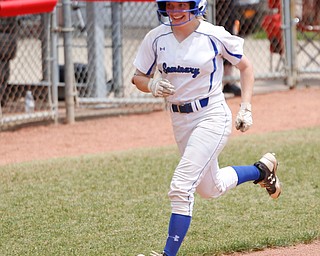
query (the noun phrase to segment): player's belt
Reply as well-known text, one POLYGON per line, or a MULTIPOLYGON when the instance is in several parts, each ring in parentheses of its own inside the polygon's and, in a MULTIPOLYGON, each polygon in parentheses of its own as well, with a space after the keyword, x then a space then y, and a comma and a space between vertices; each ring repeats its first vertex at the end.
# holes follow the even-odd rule
POLYGON ((185 113, 189 113, 198 111, 198 104, 197 104, 198 102, 201 107, 202 108, 207 106, 209 101, 209 97, 208 97, 206 98, 205 98, 198 100, 193 103, 187 103, 180 105, 173 104, 171 105, 173 113, 174 112, 185 113), (195 108, 197 109, 194 109, 195 108))

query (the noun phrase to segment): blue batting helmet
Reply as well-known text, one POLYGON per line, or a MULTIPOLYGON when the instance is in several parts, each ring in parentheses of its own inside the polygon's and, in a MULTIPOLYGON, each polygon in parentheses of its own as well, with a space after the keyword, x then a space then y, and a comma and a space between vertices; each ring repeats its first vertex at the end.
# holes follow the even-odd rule
POLYGON ((192 1, 184 0, 156 0, 156 1, 158 5, 158 14, 163 16, 167 17, 168 15, 166 11, 166 2, 190 2, 190 8, 189 12, 190 12, 196 16, 200 16, 204 15, 207 5, 207 0, 190 0, 192 1))

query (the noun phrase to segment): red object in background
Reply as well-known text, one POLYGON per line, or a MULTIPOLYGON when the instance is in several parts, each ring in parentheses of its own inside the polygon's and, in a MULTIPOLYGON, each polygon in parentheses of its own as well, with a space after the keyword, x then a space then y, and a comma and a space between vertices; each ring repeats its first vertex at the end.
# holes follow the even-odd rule
POLYGON ((57 0, 0 0, 0 17, 6 17, 22 15, 43 13, 52 12, 57 3, 57 0))
POLYGON ((282 32, 281 25, 282 21, 280 13, 275 13, 277 14, 267 15, 265 16, 262 22, 262 28, 266 31, 268 38, 270 42, 270 51, 274 53, 284 54, 283 53, 284 48, 283 45, 282 32))
POLYGON ((87 2, 154 2, 154 0, 78 0, 76 1, 87 2))
POLYGON ((114 2, 119 3, 134 2, 154 2, 154 0, 73 0, 71 1, 84 2, 114 2))
POLYGON ((268 0, 268 7, 271 9, 276 9, 280 10, 281 4, 281 0, 268 0))
POLYGON ((268 0, 268 8, 277 10, 277 13, 268 15, 265 16, 263 20, 261 25, 264 30, 266 31, 268 38, 270 42, 270 50, 272 53, 276 53, 283 54, 284 49, 283 42, 282 31, 281 26, 282 22, 281 13, 281 0, 268 0))

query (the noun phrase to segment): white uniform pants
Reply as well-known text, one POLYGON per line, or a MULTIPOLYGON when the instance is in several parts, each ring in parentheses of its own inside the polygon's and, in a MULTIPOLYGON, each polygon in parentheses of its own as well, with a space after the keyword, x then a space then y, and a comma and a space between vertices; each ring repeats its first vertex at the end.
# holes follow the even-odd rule
POLYGON ((174 134, 181 156, 181 160, 176 168, 171 182, 169 194, 173 213, 192 216, 192 212, 194 203, 194 194, 196 190, 203 198, 214 198, 220 196, 230 189, 235 187, 238 179, 236 173, 233 168, 229 167, 219 169, 218 160, 218 156, 225 146, 232 129, 232 117, 231 112, 225 101, 210 104, 199 111, 187 114, 179 113, 171 113, 172 124, 174 134))

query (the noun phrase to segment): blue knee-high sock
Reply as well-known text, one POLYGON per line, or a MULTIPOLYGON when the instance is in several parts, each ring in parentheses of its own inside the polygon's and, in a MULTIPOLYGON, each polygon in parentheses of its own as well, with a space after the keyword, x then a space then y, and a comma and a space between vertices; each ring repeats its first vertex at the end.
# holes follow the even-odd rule
POLYGON ((261 172, 260 171, 256 166, 252 165, 250 166, 232 166, 232 167, 236 172, 238 177, 238 181, 237 185, 239 185, 242 183, 249 181, 257 180, 260 179, 261 172))
POLYGON ((186 234, 189 228, 191 221, 191 216, 189 216, 177 214, 172 213, 171 215, 168 232, 168 236, 164 250, 165 254, 169 256, 176 256, 177 253, 186 234))

